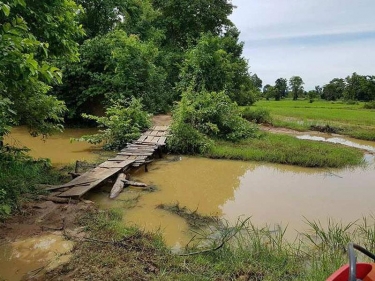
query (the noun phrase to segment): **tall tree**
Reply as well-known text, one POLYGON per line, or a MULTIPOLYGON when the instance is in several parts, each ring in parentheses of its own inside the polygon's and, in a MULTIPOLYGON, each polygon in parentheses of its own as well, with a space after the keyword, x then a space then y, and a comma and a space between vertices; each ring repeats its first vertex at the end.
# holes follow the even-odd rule
POLYGON ((323 93, 322 97, 327 100, 332 100, 334 101, 343 97, 343 95, 345 88, 345 83, 344 79, 334 78, 334 79, 329 82, 331 83, 326 84, 323 88, 323 93))
POLYGON ((78 47, 75 39, 83 34, 83 30, 78 26, 77 17, 79 8, 74 1, 68 0, 40 1, 27 1, 27 6, 24 0, 0 1, 0 102, 2 109, 6 109, 8 114, 2 115, 5 120, 0 121, 0 141, 11 123, 22 123, 28 125, 31 133, 35 135, 39 133, 46 134, 61 128, 60 124, 65 108, 64 104, 48 94, 50 85, 61 82, 61 72, 51 63, 51 59, 58 59, 63 58, 71 61, 76 59, 78 47))
POLYGON ((375 97, 375 81, 374 76, 363 76, 356 74, 358 73, 354 73, 350 76, 346 77, 345 81, 346 85, 343 95, 344 99, 348 100, 352 100, 369 101, 374 99, 375 97))
POLYGON ((275 97, 275 88, 269 84, 268 84, 263 87, 263 96, 268 100, 273 97, 275 97))
POLYGON ((304 90, 303 85, 304 83, 301 77, 299 76, 294 76, 290 78, 289 82, 293 97, 293 100, 297 100, 299 95, 301 95, 302 94, 304 90))
POLYGON ((315 90, 317 98, 318 97, 322 97, 323 93, 323 88, 321 86, 317 85, 316 87, 315 85, 315 90))
POLYGON ((251 79, 254 86, 255 87, 259 89, 260 91, 262 88, 263 81, 256 75, 258 74, 253 74, 252 76, 251 74, 251 79))
POLYGON ((80 22, 82 23, 87 35, 87 38, 93 38, 99 35, 104 35, 118 27, 125 30, 129 34, 138 34, 142 39, 146 39, 157 36, 161 38, 161 33, 157 31, 155 27, 153 27, 153 22, 160 14, 153 9, 151 2, 151 0, 93 0, 76 0, 76 2, 82 6, 85 12, 80 14, 80 22))
POLYGON ((196 42, 201 33, 205 33, 209 32, 216 35, 222 34, 222 32, 228 28, 233 26, 233 24, 228 17, 232 12, 234 8, 231 1, 225 0, 152 0, 155 9, 161 12, 161 14, 158 20, 158 26, 165 31, 165 44, 179 48, 187 48, 189 44, 196 42))
POLYGON ((205 90, 209 92, 218 92, 225 91, 231 99, 241 105, 251 104, 256 101, 254 92, 260 91, 254 86, 249 73, 247 61, 242 56, 243 43, 238 43, 239 31, 233 28, 222 36, 214 35, 210 33, 202 35, 196 46, 187 52, 182 67, 179 86, 180 93, 190 89, 196 92, 200 92, 205 90))
POLYGON ((213 35, 220 35, 224 33, 234 25, 230 20, 229 15, 233 12, 234 7, 229 0, 151 0, 153 5, 154 9, 160 13, 155 22, 155 27, 163 32, 164 38, 161 42, 160 62, 166 70, 168 76, 167 80, 171 89, 180 81, 179 77, 180 67, 185 57, 185 52, 190 48, 194 48, 200 39, 201 34, 211 33, 213 35))
POLYGON ((286 97, 287 93, 287 79, 283 78, 278 78, 275 82, 274 90, 275 100, 280 101, 281 98, 286 97))

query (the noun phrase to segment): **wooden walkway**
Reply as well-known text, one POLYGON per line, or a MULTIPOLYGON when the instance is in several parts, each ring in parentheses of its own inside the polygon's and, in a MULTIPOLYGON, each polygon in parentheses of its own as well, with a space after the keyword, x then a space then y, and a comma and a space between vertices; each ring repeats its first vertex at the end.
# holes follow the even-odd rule
POLYGON ((155 126, 150 129, 141 135, 139 139, 129 144, 117 154, 115 158, 109 159, 95 168, 85 173, 65 184, 51 189, 58 190, 56 189, 70 188, 57 196, 61 197, 80 197, 109 178, 122 172, 125 172, 133 167, 139 167, 143 165, 147 165, 150 161, 150 158, 157 152, 161 153, 161 148, 165 145, 169 126, 155 126))

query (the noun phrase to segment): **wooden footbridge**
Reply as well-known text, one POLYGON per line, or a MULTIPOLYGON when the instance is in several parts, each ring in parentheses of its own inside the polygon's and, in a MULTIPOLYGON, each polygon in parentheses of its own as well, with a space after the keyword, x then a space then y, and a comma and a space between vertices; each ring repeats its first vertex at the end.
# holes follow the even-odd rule
POLYGON ((104 182, 108 179, 116 175, 118 176, 117 180, 111 193, 111 197, 117 196, 121 191, 126 181, 125 172, 129 170, 133 167, 139 167, 143 165, 146 165, 152 161, 151 158, 157 152, 161 157, 161 150, 165 145, 169 126, 155 126, 142 134, 140 138, 132 143, 130 143, 116 155, 116 157, 109 159, 95 168, 77 177, 68 183, 55 187, 49 189, 52 190, 65 190, 57 196, 64 197, 79 198, 90 190, 104 182))

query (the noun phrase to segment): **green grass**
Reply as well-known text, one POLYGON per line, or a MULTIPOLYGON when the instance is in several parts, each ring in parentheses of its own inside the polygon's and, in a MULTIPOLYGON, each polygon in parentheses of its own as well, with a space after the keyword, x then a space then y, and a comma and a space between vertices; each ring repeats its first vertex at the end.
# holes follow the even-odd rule
POLYGON ((45 192, 38 187, 39 184, 56 184, 60 182, 62 178, 61 174, 51 168, 49 161, 45 160, 36 161, 22 155, 13 155, 0 150, 0 219, 7 217, 13 210, 17 209, 22 202, 26 199, 35 199, 37 195, 45 192))
POLYGON ((238 143, 222 142, 224 141, 216 142, 215 144, 206 155, 207 157, 216 158, 255 161, 262 161, 275 163, 295 165, 307 167, 328 167, 337 168, 356 165, 361 163, 363 155, 359 150, 334 144, 310 141, 306 140, 300 140, 292 136, 264 133, 258 138, 248 139, 238 143))
MULTIPOLYGON (((234 227, 222 222, 222 227, 217 229, 215 237, 196 232, 196 240, 204 239, 206 243, 204 248, 188 247, 184 249, 185 256, 173 254, 164 244, 160 235, 146 233, 134 228, 123 227, 121 216, 117 211, 87 213, 79 220, 89 235, 87 239, 82 240, 75 246, 72 259, 70 263, 46 274, 45 279, 51 280, 67 278, 77 280, 267 280, 271 281, 286 280, 323 281, 343 264, 347 263, 347 256, 344 250, 349 241, 359 243, 370 240, 375 236, 374 225, 374 218, 364 219, 358 222, 345 225, 340 223, 329 221, 328 227, 323 228, 319 222, 307 222, 311 230, 299 240, 294 242, 288 242, 285 238, 285 229, 281 229, 277 232, 271 231, 267 228, 257 228, 249 220, 239 221, 234 227), (223 237, 229 237, 224 244, 220 242, 223 237), (217 249, 218 244, 223 246, 217 249)), ((368 249, 374 252, 373 242, 368 249)), ((359 255, 359 261, 366 261, 363 257, 359 255)))
POLYGON ((274 101, 267 101, 263 100, 257 102, 253 108, 263 108, 269 110, 273 120, 272 125, 279 127, 285 127, 302 131, 309 130, 311 125, 329 125, 338 129, 340 133, 361 139, 370 140, 375 140, 375 109, 364 109, 364 103, 352 104, 346 104, 342 102, 337 102, 317 101, 310 103, 306 100, 302 100, 294 101, 290 100, 274 101))

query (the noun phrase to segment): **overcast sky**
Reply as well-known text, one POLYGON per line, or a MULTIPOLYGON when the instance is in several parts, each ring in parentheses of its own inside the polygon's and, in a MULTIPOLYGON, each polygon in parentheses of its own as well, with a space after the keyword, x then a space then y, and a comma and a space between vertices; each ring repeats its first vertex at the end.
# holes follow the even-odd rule
POLYGON ((316 85, 324 85, 337 76, 343 78, 352 73, 367 74, 375 75, 375 0, 233 0, 232 3, 237 6, 231 18, 241 32, 241 40, 245 42, 244 55, 249 61, 251 72, 257 74, 263 81, 263 85, 268 84, 273 85, 275 80, 280 77, 289 79, 293 75, 300 75, 305 82, 305 89, 312 89, 316 85))

